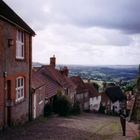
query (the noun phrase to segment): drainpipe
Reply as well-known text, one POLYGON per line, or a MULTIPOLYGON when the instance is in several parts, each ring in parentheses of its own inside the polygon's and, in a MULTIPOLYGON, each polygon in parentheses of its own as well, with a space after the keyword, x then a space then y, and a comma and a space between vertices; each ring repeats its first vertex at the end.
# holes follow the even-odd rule
POLYGON ((32 37, 30 35, 29 40, 29 121, 32 121, 32 94, 31 83, 32 85, 31 81, 32 75, 31 77, 32 71, 32 39, 31 41, 32 37))
POLYGON ((6 101, 7 87, 6 79, 7 75, 7 70, 6 72, 7 68, 7 62, 6 58, 7 54, 7 45, 4 45, 4 61, 3 68, 4 66, 3 73, 3 77, 4 81, 3 79, 4 86, 3 95, 4 93, 3 98, 3 124, 4 122, 3 128, 3 132, 6 126, 6 101))
POLYGON ((4 99, 3 104, 4 104, 3 109, 4 109, 3 112, 4 112, 3 115, 3 123, 4 121, 3 130, 4 130, 6 126, 6 96, 7 90, 7 86, 6 82, 7 72, 3 72, 4 84, 4 90, 3 95, 4 93, 3 97, 3 101, 4 99))

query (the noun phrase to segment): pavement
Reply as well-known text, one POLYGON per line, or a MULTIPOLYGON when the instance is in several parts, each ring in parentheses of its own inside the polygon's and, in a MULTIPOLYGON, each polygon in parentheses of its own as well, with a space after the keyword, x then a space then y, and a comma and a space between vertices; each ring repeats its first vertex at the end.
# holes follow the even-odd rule
POLYGON ((134 123, 126 122, 126 136, 122 136, 122 131, 119 117, 116 117, 98 114, 86 113, 82 113, 81 115, 75 116, 66 117, 52 116, 51 118, 47 118, 41 117, 31 122, 26 123, 25 125, 7 129, 1 136, 0 134, 0 140, 133 140, 134 137, 138 135, 137 131, 137 127, 134 123))
POLYGON ((133 137, 139 136, 138 129, 138 124, 136 124, 133 122, 126 122, 126 136, 133 137))

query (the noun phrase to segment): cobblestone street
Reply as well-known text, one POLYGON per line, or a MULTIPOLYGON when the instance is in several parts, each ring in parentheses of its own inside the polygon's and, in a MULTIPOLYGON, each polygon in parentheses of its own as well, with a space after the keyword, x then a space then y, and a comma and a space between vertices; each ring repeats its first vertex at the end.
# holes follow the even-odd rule
POLYGON ((84 113, 80 115, 67 118, 59 117, 44 118, 42 117, 34 121, 28 123, 23 126, 18 127, 11 129, 6 130, 0 137, 0 140, 131 140, 134 138, 126 136, 122 136, 122 133, 120 124, 119 119, 118 117, 114 117, 96 114, 90 114, 84 113))

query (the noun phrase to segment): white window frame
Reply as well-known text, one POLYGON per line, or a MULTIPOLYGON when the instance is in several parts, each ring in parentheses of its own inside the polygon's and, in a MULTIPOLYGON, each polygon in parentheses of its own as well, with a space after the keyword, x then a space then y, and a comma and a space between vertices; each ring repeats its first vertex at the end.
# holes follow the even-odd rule
POLYGON ((17 77, 16 80, 16 102, 21 101, 23 98, 24 100, 24 77, 17 77))
POLYGON ((24 32, 23 32, 19 30, 17 30, 16 41, 16 59, 24 59, 24 32))

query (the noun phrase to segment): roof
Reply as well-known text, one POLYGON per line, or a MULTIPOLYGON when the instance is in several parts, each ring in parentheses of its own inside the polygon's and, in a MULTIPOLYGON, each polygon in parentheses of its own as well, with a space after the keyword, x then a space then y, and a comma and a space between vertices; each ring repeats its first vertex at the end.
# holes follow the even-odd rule
POLYGON ((40 81, 42 81, 45 85, 45 95, 48 99, 49 98, 57 94, 58 90, 63 90, 61 86, 57 83, 49 78, 50 77, 44 76, 45 75, 41 72, 43 71, 41 71, 37 70, 39 71, 34 71, 33 74, 35 77, 35 79, 32 79, 32 84, 33 82, 32 87, 32 89, 34 85, 38 86, 38 81, 36 81, 36 79, 40 79, 40 81))
POLYGON ((89 97, 96 97, 100 96, 100 95, 95 88, 91 83, 85 83, 86 88, 88 89, 89 97))
POLYGON ((105 92, 112 102, 121 101, 125 100, 126 98, 124 94, 122 92, 119 86, 113 86, 106 88, 105 92))
POLYGON ((35 32, 21 19, 8 5, 2 0, 0 0, 0 18, 7 21, 8 22, 12 23, 10 24, 14 24, 14 25, 19 27, 23 29, 27 32, 32 35, 35 35, 35 32))
POLYGON ((42 69, 41 67, 39 71, 42 71, 43 74, 53 80, 58 84, 60 85, 65 89, 70 88, 74 90, 75 89, 75 85, 72 83, 71 79, 70 79, 66 76, 62 74, 61 73, 58 69, 55 69, 55 67, 49 65, 45 65, 47 66, 43 66, 42 69))
POLYGON ((103 101, 106 105, 108 102, 109 101, 110 101, 109 97, 103 92, 104 93, 100 93, 101 97, 101 101, 103 104, 103 101))
POLYGON ((88 91, 86 86, 85 85, 85 84, 81 78, 79 77, 81 76, 73 76, 69 78, 72 80, 72 83, 73 81, 76 86, 76 92, 78 93, 82 93, 88 91))
POLYGON ((36 74, 33 70, 32 73, 32 87, 33 89, 37 89, 45 85, 45 81, 38 77, 37 74, 37 72, 36 74))

